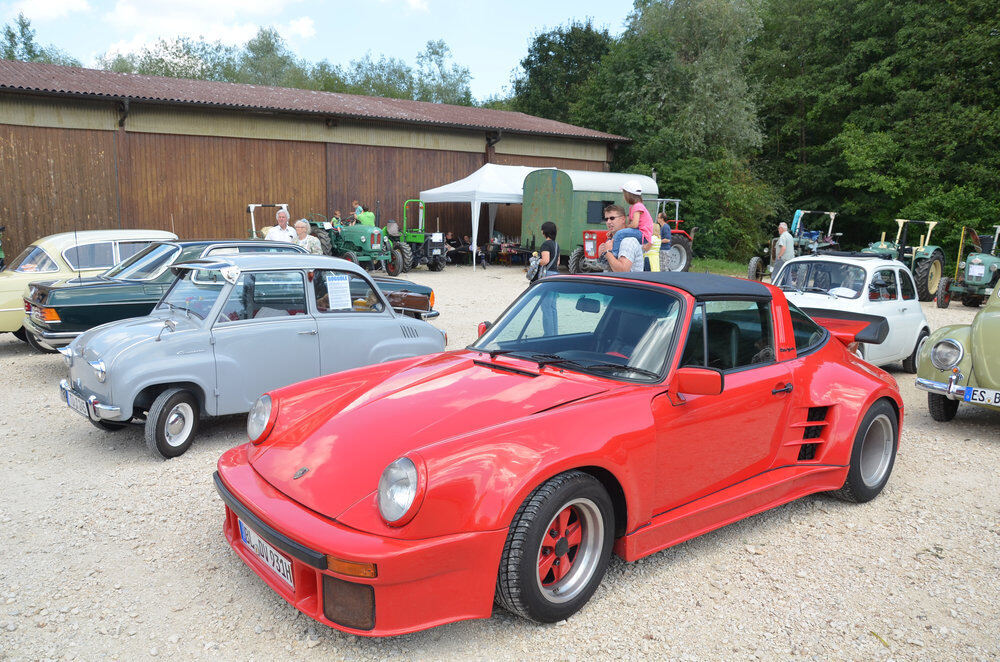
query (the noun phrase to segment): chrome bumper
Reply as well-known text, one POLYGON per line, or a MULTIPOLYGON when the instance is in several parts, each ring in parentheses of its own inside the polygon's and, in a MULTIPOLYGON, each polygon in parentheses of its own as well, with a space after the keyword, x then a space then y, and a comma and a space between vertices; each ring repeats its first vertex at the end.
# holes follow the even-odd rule
POLYGON ((90 419, 95 421, 107 419, 118 419, 121 415, 121 408, 99 403, 95 396, 84 397, 83 395, 75 391, 67 380, 65 379, 60 381, 59 386, 64 400, 66 400, 66 393, 71 393, 85 401, 90 419))
POLYGON ((915 382, 916 388, 938 394, 943 395, 953 400, 964 400, 965 387, 957 384, 966 378, 959 371, 951 375, 947 383, 938 382, 933 380, 918 377, 915 382))
POLYGON ((82 332, 56 332, 45 330, 38 326, 29 316, 25 316, 23 326, 26 332, 32 334, 35 338, 54 349, 67 345, 82 332))

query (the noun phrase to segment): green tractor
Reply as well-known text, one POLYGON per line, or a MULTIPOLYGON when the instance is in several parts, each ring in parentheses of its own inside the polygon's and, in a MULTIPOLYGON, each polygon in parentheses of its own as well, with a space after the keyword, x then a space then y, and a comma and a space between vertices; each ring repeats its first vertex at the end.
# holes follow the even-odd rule
POLYGON ((318 239, 324 253, 356 263, 368 270, 384 269, 389 276, 398 276, 405 268, 404 254, 380 228, 361 224, 351 220, 338 225, 328 221, 322 215, 313 213, 307 220, 312 228, 310 233, 318 239))
MULTIPOLYGON (((786 259, 808 254, 814 254, 821 250, 835 250, 840 249, 838 239, 843 233, 833 233, 834 220, 838 212, 806 210, 796 210, 789 231, 793 238, 794 253, 786 259), (830 221, 825 233, 821 229, 813 230, 806 229, 802 221, 803 217, 810 214, 818 214, 827 216, 830 221)), ((762 280, 764 274, 768 272, 775 259, 777 243, 777 237, 772 237, 767 245, 761 248, 761 255, 756 255, 751 258, 748 264, 748 278, 752 280, 762 280)))
POLYGON ((908 264, 915 279, 919 301, 931 301, 937 294, 945 264, 945 256, 941 247, 930 244, 931 232, 938 222, 932 221, 919 221, 904 219, 895 219, 898 227, 895 241, 886 241, 886 232, 882 233, 880 241, 872 243, 860 252, 866 253, 888 255, 890 259, 895 259, 908 264), (921 235, 918 246, 911 246, 906 242, 910 224, 927 226, 927 235, 921 235))
POLYGON ((941 278, 936 298, 938 308, 947 308, 953 295, 959 295, 964 306, 979 307, 1000 283, 1000 257, 997 245, 1000 240, 1000 225, 994 225, 994 235, 980 238, 972 228, 963 228, 960 243, 957 265, 954 278, 945 277, 941 278), (964 261, 961 255, 966 245, 967 229, 971 250, 964 261))
POLYGON ((420 199, 409 199, 404 202, 402 229, 394 219, 386 222, 386 233, 393 243, 401 252, 404 271, 408 271, 422 264, 426 264, 431 271, 442 271, 445 265, 447 248, 444 241, 444 235, 440 232, 428 232, 425 227, 424 204, 420 199), (407 222, 407 210, 410 203, 418 203, 418 218, 416 226, 411 229, 407 222))

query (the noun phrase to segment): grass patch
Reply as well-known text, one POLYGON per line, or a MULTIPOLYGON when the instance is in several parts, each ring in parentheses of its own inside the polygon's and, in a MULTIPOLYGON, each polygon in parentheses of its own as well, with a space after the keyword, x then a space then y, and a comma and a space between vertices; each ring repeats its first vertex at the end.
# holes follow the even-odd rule
POLYGON ((706 272, 723 275, 747 278, 747 264, 727 261, 719 259, 694 258, 689 271, 693 273, 702 273, 706 272))

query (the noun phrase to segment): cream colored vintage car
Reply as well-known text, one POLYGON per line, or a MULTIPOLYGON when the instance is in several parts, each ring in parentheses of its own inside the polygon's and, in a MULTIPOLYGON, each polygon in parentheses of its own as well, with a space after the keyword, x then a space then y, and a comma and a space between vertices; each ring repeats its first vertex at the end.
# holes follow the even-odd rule
POLYGON ((55 234, 37 240, 26 248, 0 272, 0 332, 11 332, 21 340, 29 341, 22 327, 25 313, 23 298, 30 282, 49 282, 65 279, 93 277, 144 249, 150 242, 175 240, 178 236, 167 231, 129 229, 125 230, 95 230, 55 234))

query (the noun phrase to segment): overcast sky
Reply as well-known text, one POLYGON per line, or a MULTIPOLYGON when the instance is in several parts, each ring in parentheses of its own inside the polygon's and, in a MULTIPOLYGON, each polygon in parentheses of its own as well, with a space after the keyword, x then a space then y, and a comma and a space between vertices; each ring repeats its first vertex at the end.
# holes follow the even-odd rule
POLYGON ((503 92, 534 35, 565 24, 568 20, 592 18, 596 27, 605 27, 614 35, 620 34, 632 0, 353 0, 347 1, 287 0, 0 0, 0 23, 9 23, 20 10, 31 20, 39 44, 52 44, 91 67, 99 55, 110 50, 132 51, 163 38, 187 36, 242 45, 262 26, 275 26, 297 54, 312 63, 323 59, 343 65, 368 51, 401 59, 412 65, 428 40, 443 39, 452 50, 455 62, 470 68, 473 94, 478 100, 503 92))

